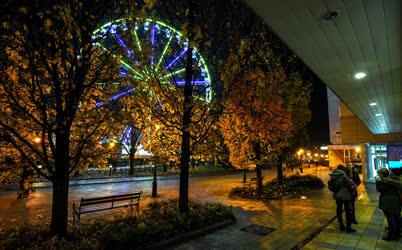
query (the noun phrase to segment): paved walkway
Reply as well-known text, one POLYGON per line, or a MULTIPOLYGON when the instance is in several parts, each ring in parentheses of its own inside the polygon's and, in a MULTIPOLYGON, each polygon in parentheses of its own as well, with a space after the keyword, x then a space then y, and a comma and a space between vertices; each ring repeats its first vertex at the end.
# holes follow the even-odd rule
MULTIPOLYGON (((261 202, 260 207, 247 210, 240 208, 234 208, 238 223, 214 233, 185 243, 173 248, 175 249, 290 249, 302 240, 307 238, 335 215, 335 205, 330 192, 326 190, 313 192, 306 200, 300 199, 293 199, 282 201, 261 202), (273 233, 266 236, 260 236, 241 231, 245 227, 251 224, 257 224, 276 229, 273 233)), ((395 242, 386 242, 381 239, 385 232, 386 221, 382 212, 378 207, 378 195, 372 182, 359 186, 359 200, 356 204, 356 214, 359 224, 353 227, 358 231, 352 234, 340 232, 337 220, 332 223, 302 249, 388 249, 393 250, 402 249, 402 240, 395 242)))
MULTIPOLYGON (((197 200, 205 201, 218 201, 232 207, 237 219, 237 223, 216 232, 174 247, 174 249, 290 249, 302 240, 308 237, 335 215, 335 205, 330 192, 326 189, 313 192, 304 197, 294 199, 273 201, 264 201, 228 198, 230 188, 241 185, 242 175, 228 175, 226 176, 194 177, 190 179, 190 197, 197 200), (272 233, 262 236, 240 230, 252 224, 260 225, 274 229, 272 233)), ((356 247, 360 249, 402 249, 400 241, 390 243, 380 240, 383 229, 383 215, 377 208, 378 197, 372 185, 360 186, 360 200, 357 204, 357 214, 360 224, 355 227, 359 231, 355 234, 340 233, 336 222, 330 225, 312 241, 304 247, 307 249, 352 249, 356 247)), ((14 193, 0 193, 0 228, 9 225, 27 221, 37 223, 49 220, 51 204, 51 189, 39 189, 26 200, 17 200, 14 193)), ((144 191, 145 197, 141 204, 142 208, 151 200, 150 195, 152 181, 142 182, 114 183, 109 184, 78 186, 70 187, 69 203, 70 215, 72 202, 77 201, 82 197, 123 193, 139 191, 144 191)), ((162 180, 158 182, 160 199, 177 197, 177 193, 179 182, 175 180, 162 180)), ((328 171, 319 171, 318 176, 326 180, 328 176, 328 171)), ((272 179, 275 175, 275 171, 264 171, 264 175, 272 179)), ((315 173, 315 168, 304 171, 315 173)), ((109 218, 108 214, 98 214, 109 218)), ((87 219, 96 218, 96 215, 87 219)))
POLYGON ((375 190, 375 185, 371 183, 361 187, 359 200, 356 207, 356 217, 359 224, 353 226, 357 231, 356 233, 350 234, 339 231, 339 225, 336 220, 308 244, 305 247, 305 249, 389 249, 391 250, 402 249, 402 240, 388 242, 381 239, 387 232, 385 229, 387 223, 384 217, 382 210, 378 209, 378 195, 375 190))

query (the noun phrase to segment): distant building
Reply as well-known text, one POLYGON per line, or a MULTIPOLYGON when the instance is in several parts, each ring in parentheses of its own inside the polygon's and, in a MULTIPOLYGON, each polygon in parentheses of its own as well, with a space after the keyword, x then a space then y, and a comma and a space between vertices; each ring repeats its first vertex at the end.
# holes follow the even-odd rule
POLYGON ((356 117, 352 111, 328 89, 328 104, 330 128, 331 145, 328 146, 329 150, 329 165, 333 168, 340 164, 354 163, 358 164, 361 162, 363 175, 364 179, 369 181, 374 179, 377 174, 377 170, 381 168, 398 168, 402 167, 402 133, 392 133, 374 134, 356 117))

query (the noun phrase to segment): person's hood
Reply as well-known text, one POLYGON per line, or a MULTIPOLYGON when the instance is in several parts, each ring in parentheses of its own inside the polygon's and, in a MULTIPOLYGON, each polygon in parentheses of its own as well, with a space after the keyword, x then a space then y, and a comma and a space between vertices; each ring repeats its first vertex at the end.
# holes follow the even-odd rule
POLYGON ((345 175, 347 174, 343 171, 344 170, 336 169, 329 174, 331 177, 336 177, 344 175, 345 175))

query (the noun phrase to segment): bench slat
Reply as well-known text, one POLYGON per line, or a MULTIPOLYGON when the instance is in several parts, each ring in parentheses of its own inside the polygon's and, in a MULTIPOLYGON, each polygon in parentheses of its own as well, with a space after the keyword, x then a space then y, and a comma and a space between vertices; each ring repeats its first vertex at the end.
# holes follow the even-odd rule
POLYGON ((99 197, 89 198, 82 198, 81 201, 82 202, 103 200, 114 199, 112 198, 122 197, 139 196, 142 194, 140 193, 131 193, 129 194, 116 195, 110 196, 99 197))
POLYGON ((110 203, 120 201, 133 200, 137 201, 140 200, 140 196, 129 196, 125 197, 115 198, 110 198, 101 200, 91 201, 82 201, 80 205, 81 207, 95 205, 107 203, 110 203))

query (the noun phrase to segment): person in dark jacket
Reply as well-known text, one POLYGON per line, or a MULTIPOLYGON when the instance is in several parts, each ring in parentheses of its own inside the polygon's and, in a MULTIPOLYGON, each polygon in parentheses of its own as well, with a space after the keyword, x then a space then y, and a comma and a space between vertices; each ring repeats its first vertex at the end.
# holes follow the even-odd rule
POLYGON ((337 187, 333 194, 334 199, 336 200, 337 210, 337 216, 341 231, 347 230, 345 231, 349 232, 357 232, 351 227, 352 221, 352 191, 354 188, 354 184, 352 180, 346 176, 346 169, 344 165, 339 165, 336 170, 332 171, 329 177, 335 181, 337 187), (343 207, 345 211, 346 223, 346 229, 345 227, 342 216, 343 212, 343 207))
POLYGON ((392 240, 398 240, 400 237, 400 233, 399 220, 401 209, 400 193, 399 188, 389 183, 393 181, 396 182, 400 181, 398 177, 394 175, 390 175, 388 169, 383 168, 378 171, 378 177, 376 183, 376 188, 379 193, 380 191, 379 204, 379 208, 383 211, 388 223, 388 227, 389 231, 388 235, 383 237, 383 240, 389 241, 392 240))
POLYGON ((346 169, 346 173, 349 178, 352 179, 353 183, 354 183, 356 188, 355 192, 352 192, 352 223, 354 224, 358 224, 355 214, 355 203, 358 196, 357 189, 357 188, 361 183, 361 181, 359 175, 357 171, 354 167, 353 164, 346 169))

